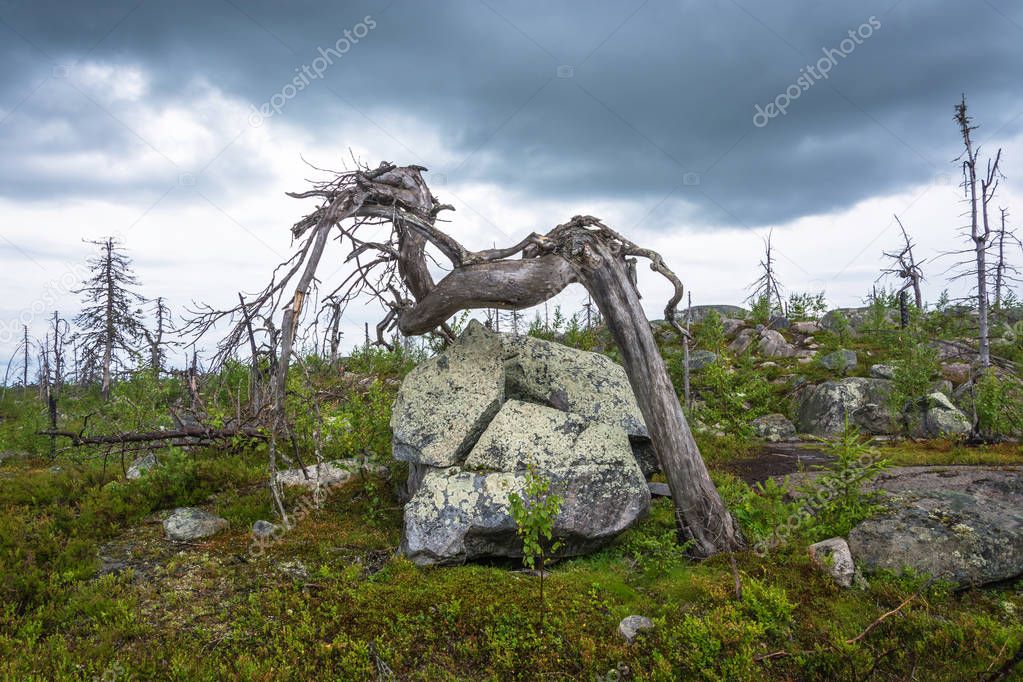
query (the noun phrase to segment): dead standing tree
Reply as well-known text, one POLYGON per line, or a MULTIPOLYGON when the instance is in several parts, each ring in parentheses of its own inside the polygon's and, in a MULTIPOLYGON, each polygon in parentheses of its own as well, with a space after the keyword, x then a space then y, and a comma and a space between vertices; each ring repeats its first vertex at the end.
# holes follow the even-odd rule
POLYGON ((766 301, 768 316, 775 311, 779 314, 784 314, 784 308, 781 293, 781 286, 777 278, 772 242, 773 232, 770 232, 764 242, 765 254, 760 263, 762 275, 748 287, 752 294, 746 300, 754 305, 762 301, 766 301))
POLYGON ((509 247, 472 252, 436 226, 438 214, 453 207, 438 202, 422 177, 423 167, 383 163, 376 168, 335 173, 331 179, 292 197, 321 199, 320 205, 291 228, 295 238, 302 240, 295 255, 276 269, 272 281, 264 290, 237 308, 219 311, 206 308, 190 321, 188 328, 201 335, 226 317, 235 320, 219 349, 224 358, 244 337, 243 318, 283 305, 280 352, 275 381, 276 426, 283 422, 284 388, 297 329, 325 247, 336 229, 341 242, 351 245, 346 258, 353 272, 323 300, 347 302, 366 294, 381 302, 385 315, 376 328, 378 344, 390 347, 385 335, 396 329, 403 335, 436 334, 451 339, 446 321, 458 312, 471 309, 499 309, 517 311, 543 303, 577 281, 587 289, 614 338, 677 507, 681 538, 691 542, 691 555, 702 557, 743 546, 741 535, 712 482, 688 426, 629 274, 626 259, 633 256, 648 259, 651 269, 667 278, 675 288, 664 315, 677 330, 676 307, 682 296, 682 284, 656 252, 637 246, 592 216, 577 216, 542 235, 534 233, 509 247), (449 262, 450 271, 436 283, 428 267, 433 249, 449 262), (292 296, 284 298, 294 278, 292 296))
POLYGON ((898 290, 903 327, 908 324, 908 312, 904 307, 906 290, 912 288, 914 295, 914 301, 918 310, 923 310, 921 284, 923 277, 921 266, 923 261, 917 262, 913 253, 913 244, 909 237, 907 232, 897 215, 893 215, 900 228, 903 239, 903 244, 901 250, 897 252, 883 252, 884 256, 892 260, 892 266, 882 270, 882 276, 891 275, 903 280, 903 286, 898 290))
POLYGON ((965 199, 970 222, 967 228, 967 239, 972 243, 973 263, 970 269, 961 276, 976 276, 976 299, 978 311, 979 339, 979 358, 982 368, 990 367, 988 279, 989 275, 986 259, 992 233, 989 217, 989 205, 994 197, 1002 175, 999 168, 1001 149, 997 151, 994 159, 988 159, 986 171, 979 174, 977 166, 981 148, 973 146, 972 132, 977 129, 967 111, 967 105, 964 96, 955 107, 955 118, 964 146, 964 151, 956 160, 961 162, 965 199))
POLYGON ((1000 225, 995 234, 992 245, 996 253, 996 259, 992 266, 992 284, 994 292, 994 309, 1000 311, 1005 299, 1004 294, 1010 283, 1020 283, 1019 270, 1009 262, 1006 251, 1007 241, 1010 249, 1014 246, 1023 250, 1023 245, 1013 229, 1007 226, 1008 209, 1000 207, 1000 225))

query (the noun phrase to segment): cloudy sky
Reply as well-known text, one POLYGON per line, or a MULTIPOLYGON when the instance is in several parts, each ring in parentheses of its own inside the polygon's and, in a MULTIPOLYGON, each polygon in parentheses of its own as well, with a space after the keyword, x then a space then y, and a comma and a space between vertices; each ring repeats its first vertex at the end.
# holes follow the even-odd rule
MULTIPOLYGON (((833 305, 858 305, 878 274, 881 251, 897 244, 897 212, 927 258, 954 247, 962 223, 953 106, 965 92, 986 152, 1003 147, 1005 180, 997 204, 1017 208, 1023 159, 1023 5, 1006 0, 940 4, 923 0, 757 3, 747 0, 632 0, 615 2, 381 1, 318 2, 48 2, 44 0, 0 0, 0 283, 0 364, 6 361, 22 322, 41 335, 51 309, 72 317, 79 304, 72 290, 91 247, 82 241, 118 234, 134 259, 146 296, 165 296, 179 312, 191 299, 229 306, 239 292, 261 289, 273 267, 291 252, 288 227, 310 207, 283 194, 304 188, 317 167, 342 168, 352 160, 421 164, 437 196, 455 205, 450 231, 472 248, 513 242, 531 231, 544 231, 578 212, 597 215, 638 242, 661 251, 692 291, 694 303, 740 302, 754 277, 764 236, 772 229, 786 291, 825 291, 833 305)), ((944 286, 945 262, 928 263, 925 296, 933 301, 944 286)), ((352 341, 376 310, 353 307, 345 324, 352 341)), ((655 317, 666 292, 658 281, 645 276, 646 303, 655 317)), ((578 304, 578 291, 560 297, 566 308, 578 304)))

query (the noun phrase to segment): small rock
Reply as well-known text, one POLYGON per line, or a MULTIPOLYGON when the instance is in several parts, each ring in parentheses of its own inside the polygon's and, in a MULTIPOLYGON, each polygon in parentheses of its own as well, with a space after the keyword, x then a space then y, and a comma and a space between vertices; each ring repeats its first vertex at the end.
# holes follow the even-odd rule
POLYGON ((317 487, 318 480, 320 487, 330 487, 342 485, 363 469, 369 472, 382 476, 387 475, 388 469, 384 466, 375 466, 365 460, 355 459, 348 459, 325 462, 319 465, 319 475, 317 475, 317 465, 309 465, 304 469, 298 468, 283 470, 277 473, 277 480, 283 486, 301 486, 313 489, 317 487))
POLYGON ((169 516, 164 520, 163 525, 166 536, 169 540, 183 542, 192 541, 212 536, 228 527, 228 522, 224 519, 208 513, 198 508, 188 507, 174 509, 169 516))
POLYGON ((874 378, 891 380, 894 379, 895 369, 893 366, 886 364, 875 364, 870 366, 870 376, 874 378))
POLYGON ((779 442, 783 441, 794 440, 796 436, 795 428, 791 421, 783 415, 778 413, 774 413, 759 417, 752 421, 752 426, 755 434, 769 442, 779 442))
POLYGON ((309 573, 308 569, 303 562, 296 560, 281 562, 277 567, 280 571, 293 578, 299 580, 305 580, 309 578, 309 573))
POLYGON ((852 586, 855 575, 855 568, 853 560, 848 544, 844 538, 835 537, 810 545, 808 551, 811 559, 817 567, 828 574, 839 586, 847 588, 852 586))
POLYGON ((136 480, 141 478, 145 473, 160 465, 154 453, 150 453, 135 460, 128 469, 125 476, 129 480, 136 480))
POLYGON ((631 615, 621 620, 618 628, 619 632, 626 641, 631 644, 641 632, 654 629, 654 623, 647 617, 639 615, 631 615))
POLYGON ((648 482, 648 487, 650 491, 651 497, 664 497, 669 498, 672 496, 668 484, 659 482, 648 482))
POLYGON ((702 350, 695 350, 690 353, 688 364, 690 370, 697 371, 702 369, 714 363, 718 358, 717 354, 710 351, 702 350))
POLYGON ((744 320, 732 318, 725 318, 721 320, 726 339, 734 339, 747 326, 744 320))
POLYGON ((732 354, 738 356, 743 354, 750 348, 753 343, 754 335, 754 331, 748 328, 742 330, 734 340, 729 344, 728 349, 732 354))
POLYGON ((844 374, 855 367, 857 363, 857 356, 854 351, 846 349, 839 349, 820 358, 820 364, 825 367, 837 373, 844 374))
POLYGON ((259 539, 264 539, 270 537, 276 530, 276 525, 265 520, 257 520, 253 525, 251 531, 253 537, 259 539))

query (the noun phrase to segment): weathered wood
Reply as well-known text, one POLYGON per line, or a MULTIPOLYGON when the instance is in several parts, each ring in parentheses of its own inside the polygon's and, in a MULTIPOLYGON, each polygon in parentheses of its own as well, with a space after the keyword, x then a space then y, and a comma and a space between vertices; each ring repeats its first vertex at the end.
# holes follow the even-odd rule
POLYGON ((580 227, 559 251, 570 263, 598 307, 618 347, 625 368, 677 508, 683 538, 693 543, 690 552, 697 557, 706 557, 721 551, 727 551, 743 546, 741 533, 714 486, 694 440, 624 262, 598 234, 580 227))

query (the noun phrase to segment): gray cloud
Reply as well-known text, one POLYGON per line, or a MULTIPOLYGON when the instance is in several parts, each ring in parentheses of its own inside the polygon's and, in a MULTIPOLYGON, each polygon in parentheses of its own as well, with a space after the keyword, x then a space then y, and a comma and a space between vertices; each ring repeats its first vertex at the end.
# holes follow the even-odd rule
MULTIPOLYGON (((407 147, 408 157, 390 160, 422 163, 453 180, 490 180, 532 195, 632 199, 690 206, 680 212, 706 223, 763 225, 821 211, 842 209, 861 199, 955 173, 956 140, 951 107, 964 90, 983 128, 980 136, 1017 134, 1023 123, 1023 95, 1016 86, 1023 57, 1023 10, 1005 1, 955 7, 911 0, 831 5, 803 1, 769 9, 750 2, 513 3, 482 2, 350 2, 341 7, 309 2, 74 3, 0 2, 0 50, 5 76, 0 83, 0 138, 8 151, 0 161, 0 194, 40 198, 132 192, 158 194, 176 182, 181 169, 157 163, 136 178, 113 178, 76 166, 63 173, 24 162, 50 153, 58 169, 61 155, 84 152, 114 158, 150 144, 116 120, 117 106, 92 101, 54 75, 54 67, 71 66, 80 60, 140 65, 152 79, 147 105, 188 102, 188 87, 199 77, 255 105, 265 102, 316 56, 369 14, 378 26, 284 108, 279 117, 334 145, 338 121, 373 122, 407 147), (882 26, 789 106, 789 111, 760 128, 753 125, 754 105, 766 105, 822 56, 873 15, 882 26), (380 122, 399 111, 434 128, 459 162, 449 166, 425 156, 413 135, 380 122)), ((266 169, 236 154, 208 190, 261 180, 266 169)), ((173 159, 174 148, 158 149, 173 159)))

